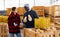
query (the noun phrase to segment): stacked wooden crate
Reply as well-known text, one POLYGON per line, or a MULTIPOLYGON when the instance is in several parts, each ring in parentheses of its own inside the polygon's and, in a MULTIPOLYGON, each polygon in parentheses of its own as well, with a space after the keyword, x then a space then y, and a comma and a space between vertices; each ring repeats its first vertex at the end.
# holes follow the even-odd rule
POLYGON ((49 10, 50 12, 49 8, 51 7, 44 7, 44 8, 46 12, 44 12, 49 14, 49 10))
POLYGON ((9 34, 8 27, 7 23, 0 23, 0 37, 9 37, 9 34))
POLYGON ((59 21, 60 15, 60 5, 54 5, 49 8, 50 10, 50 15, 53 17, 51 17, 54 23, 57 23, 55 22, 59 21), (57 19, 56 20, 56 18, 57 18, 57 19))
POLYGON ((54 5, 50 8, 52 9, 51 12, 52 16, 53 14, 53 19, 52 19, 55 24, 55 27, 58 29, 60 29, 60 5, 54 5))
POLYGON ((24 7, 18 7, 17 9, 19 16, 20 14, 21 21, 22 23, 23 16, 25 12, 25 11, 24 7))
MULTIPOLYGON (((22 21, 24 13, 25 13, 25 11, 24 7, 19 7, 18 6, 17 11, 20 16, 21 20, 22 21)), ((12 10, 10 9, 12 8, 7 8, 6 11, 6 15, 10 15, 12 10)))
POLYGON ((35 29, 30 28, 26 28, 24 29, 25 33, 24 31, 24 37, 56 37, 58 35, 59 37, 60 31, 59 32, 56 36, 56 32, 57 34, 58 30, 56 30, 53 28, 47 30, 35 29))
POLYGON ((55 37, 55 31, 57 31, 52 29, 44 30, 44 31, 39 29, 36 31, 39 33, 36 33, 36 37, 55 37))
MULTIPOLYGON (((18 7, 17 10, 19 15, 23 15, 25 11, 24 7, 18 7)), ((7 8, 6 11, 6 15, 9 15, 12 10, 11 9, 13 8, 7 8)))
POLYGON ((36 13, 40 16, 44 16, 44 6, 34 6, 33 5, 32 10, 36 11, 36 13))
POLYGON ((6 15, 9 15, 11 12, 11 8, 7 8, 6 11, 6 15))
POLYGON ((50 6, 49 9, 50 19, 51 17, 51 22, 54 22, 54 16, 55 12, 54 14, 55 10, 55 7, 54 6, 50 6))
POLYGON ((25 11, 24 7, 18 7, 17 10, 19 15, 23 15, 25 12, 25 11))
POLYGON ((60 5, 56 5, 55 8, 55 14, 54 19, 54 23, 60 24, 60 5))
POLYGON ((24 37, 35 37, 35 31, 34 31, 30 28, 24 28, 24 37))
POLYGON ((49 8, 49 12, 51 16, 54 16, 55 12, 55 8, 56 7, 52 6, 49 8))
POLYGON ((54 32, 52 31, 53 32, 48 32, 40 33, 36 33, 36 37, 54 37, 54 32))
POLYGON ((60 37, 60 30, 56 30, 58 31, 55 31, 55 37, 60 37))
POLYGON ((55 16, 60 16, 60 5, 56 5, 54 6, 55 8, 55 16))

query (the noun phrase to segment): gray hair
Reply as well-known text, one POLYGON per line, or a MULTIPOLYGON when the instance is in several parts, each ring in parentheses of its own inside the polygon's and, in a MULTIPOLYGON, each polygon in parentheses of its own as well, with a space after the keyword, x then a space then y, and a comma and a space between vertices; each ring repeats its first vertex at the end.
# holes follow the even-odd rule
POLYGON ((29 7, 29 4, 25 4, 24 7, 29 7))

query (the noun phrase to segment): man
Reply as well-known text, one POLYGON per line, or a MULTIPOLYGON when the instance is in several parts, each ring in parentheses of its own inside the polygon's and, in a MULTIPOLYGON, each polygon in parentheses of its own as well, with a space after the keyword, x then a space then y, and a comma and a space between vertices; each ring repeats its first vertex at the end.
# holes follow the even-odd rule
POLYGON ((16 33, 17 37, 21 37, 20 30, 20 26, 19 28, 20 22, 20 17, 18 13, 17 15, 17 11, 16 7, 12 7, 12 11, 8 18, 8 25, 9 29, 10 37, 14 37, 14 33, 15 35, 16 33))
POLYGON ((38 18, 38 17, 35 11, 31 10, 30 11, 29 4, 25 4, 24 9, 25 7, 26 12, 24 14, 23 19, 23 23, 24 23, 26 28, 34 28, 34 19, 37 18, 38 18))

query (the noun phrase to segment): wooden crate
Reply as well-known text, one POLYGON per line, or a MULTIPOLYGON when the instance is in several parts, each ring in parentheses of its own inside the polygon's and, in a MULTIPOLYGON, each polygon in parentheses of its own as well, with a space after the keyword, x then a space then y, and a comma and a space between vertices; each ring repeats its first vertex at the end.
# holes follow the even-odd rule
POLYGON ((60 30, 56 30, 58 31, 55 31, 55 37, 60 37, 60 30))
MULTIPOLYGON (((19 15, 23 15, 25 11, 24 7, 18 7, 17 10, 19 15)), ((7 8, 6 11, 6 15, 10 15, 11 11, 12 11, 11 8, 7 8)))
POLYGON ((60 12, 60 7, 59 9, 60 5, 54 5, 49 8, 50 10, 51 15, 55 17, 56 16, 60 16, 60 14, 56 15, 55 16, 56 11, 60 12))
POLYGON ((54 18, 54 23, 60 24, 60 17, 58 18, 54 18))
POLYGON ((7 8, 6 11, 6 15, 9 15, 11 11, 11 8, 7 8))
POLYGON ((9 37, 9 35, 8 34, 2 35, 4 34, 0 35, 0 37, 9 37))
POLYGON ((0 37, 9 37, 9 32, 7 23, 0 23, 0 37))
POLYGON ((41 16, 45 15, 44 14, 44 6, 34 6, 33 5, 32 10, 36 11, 37 14, 41 16))
POLYGON ((19 7, 17 8, 18 12, 19 15, 23 15, 25 12, 25 11, 24 7, 19 7))
POLYGON ((58 30, 60 30, 60 24, 55 24, 54 27, 58 30))
POLYGON ((35 31, 34 31, 30 28, 25 28, 24 31, 24 37, 35 37, 35 31))
POLYGON ((39 29, 37 30, 36 37, 55 37, 55 33, 56 29, 53 27, 48 28, 47 30, 43 30, 39 29))
POLYGON ((33 5, 32 10, 44 10, 44 6, 34 6, 33 5))
POLYGON ((45 13, 48 13, 49 15, 49 8, 51 7, 44 7, 45 11, 45 13))
POLYGON ((53 32, 48 32, 40 33, 36 33, 36 37, 54 37, 54 32, 52 31, 53 32))
POLYGON ((37 29, 32 30, 34 29, 29 28, 25 28, 24 31, 24 37, 60 37, 60 30, 56 30, 52 31, 54 30, 49 31, 45 31, 41 33, 41 32, 34 31, 37 29))
POLYGON ((55 8, 56 7, 52 6, 49 8, 49 12, 51 16, 54 16, 55 12, 55 8))
POLYGON ((36 13, 40 16, 44 16, 44 11, 42 10, 36 10, 36 13))

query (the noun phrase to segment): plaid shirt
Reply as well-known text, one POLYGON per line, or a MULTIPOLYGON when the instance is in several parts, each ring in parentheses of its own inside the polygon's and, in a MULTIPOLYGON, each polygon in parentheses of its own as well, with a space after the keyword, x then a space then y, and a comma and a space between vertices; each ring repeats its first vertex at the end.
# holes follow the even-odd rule
POLYGON ((10 34, 11 33, 19 33, 20 31, 20 26, 19 28, 20 24, 20 18, 19 14, 15 13, 17 14, 15 16, 13 12, 9 15, 8 20, 8 24, 10 34), (14 21, 17 25, 18 26, 14 26, 14 21))

